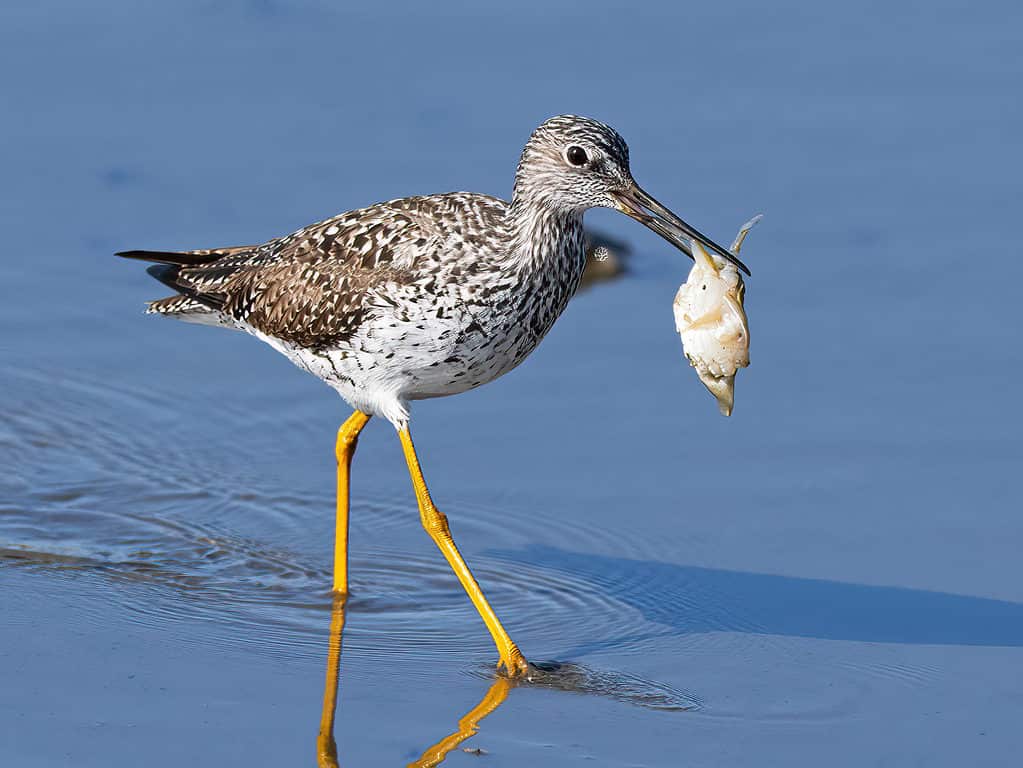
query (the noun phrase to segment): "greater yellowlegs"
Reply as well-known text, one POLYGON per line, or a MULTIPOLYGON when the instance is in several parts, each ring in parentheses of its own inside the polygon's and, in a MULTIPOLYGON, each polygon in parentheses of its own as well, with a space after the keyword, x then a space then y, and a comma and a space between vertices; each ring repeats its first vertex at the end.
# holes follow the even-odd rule
POLYGON ((148 271, 177 294, 149 303, 148 313, 247 331, 335 389, 356 412, 340 427, 336 442, 337 484, 334 591, 347 594, 349 469, 360 431, 373 415, 393 423, 404 450, 423 525, 449 563, 489 629, 499 652, 498 668, 515 677, 528 669, 525 659, 498 620, 452 540, 446 516, 434 507, 408 429, 411 401, 461 393, 508 373, 533 351, 565 307, 579 283, 585 260, 582 217, 590 207, 614 208, 638 220, 690 256, 692 239, 749 272, 731 253, 685 223, 641 189, 631 177, 628 146, 611 127, 586 117, 561 116, 548 119, 532 133, 520 157, 511 202, 480 194, 460 192, 398 199, 341 214, 265 244, 178 252, 125 251, 120 256, 156 262, 148 271))

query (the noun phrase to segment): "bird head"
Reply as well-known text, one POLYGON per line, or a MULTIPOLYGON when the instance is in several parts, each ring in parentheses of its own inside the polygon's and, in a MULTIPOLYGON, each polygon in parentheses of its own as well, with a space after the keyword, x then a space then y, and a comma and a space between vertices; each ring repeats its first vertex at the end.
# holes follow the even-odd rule
POLYGON ((563 213, 581 213, 589 208, 600 207, 615 209, 639 221, 692 258, 691 239, 734 264, 749 275, 749 270, 727 249, 717 244, 693 228, 640 188, 631 175, 628 145, 612 127, 593 119, 570 115, 549 118, 533 132, 520 158, 515 181, 515 200, 563 213))

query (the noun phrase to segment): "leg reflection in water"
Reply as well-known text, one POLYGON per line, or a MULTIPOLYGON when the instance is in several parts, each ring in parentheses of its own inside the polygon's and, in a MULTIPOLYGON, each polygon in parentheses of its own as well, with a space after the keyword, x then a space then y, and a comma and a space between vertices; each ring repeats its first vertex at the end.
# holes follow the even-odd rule
POLYGON ((409 764, 408 768, 428 768, 439 765, 452 750, 479 730, 479 722, 503 703, 514 683, 510 679, 498 676, 493 682, 483 699, 462 718, 458 722, 458 729, 425 750, 419 759, 409 764))
MULTIPOLYGON (((339 768, 338 754, 334 733, 340 674, 340 661, 347 595, 335 594, 333 601, 322 712, 317 742, 317 755, 319 768, 339 768)), ((457 729, 424 751, 419 759, 409 764, 409 768, 428 768, 439 765, 452 750, 479 730, 479 722, 503 703, 514 684, 510 679, 498 675, 494 680, 483 699, 458 721, 457 729)))
POLYGON ((345 593, 334 593, 333 600, 328 647, 327 666, 320 725, 317 741, 317 755, 319 768, 338 768, 337 748, 334 736, 334 727, 339 681, 341 647, 347 597, 345 593))

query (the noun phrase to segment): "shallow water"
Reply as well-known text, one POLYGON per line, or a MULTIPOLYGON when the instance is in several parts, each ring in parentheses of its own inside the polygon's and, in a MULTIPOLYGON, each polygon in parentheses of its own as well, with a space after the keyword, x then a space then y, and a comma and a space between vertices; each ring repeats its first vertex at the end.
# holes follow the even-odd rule
POLYGON ((1023 276, 1016 240, 1023 107, 1009 95, 1022 75, 1019 9, 1007 3, 818 9, 783 3, 615 11, 609 6, 368 10, 344 13, 328 3, 199 2, 160 7, 61 4, 0 9, 0 70, 10 111, 1 124, 6 258, 0 264, 0 753, 10 765, 308 765, 330 756, 328 732, 317 742, 336 644, 342 642, 335 734, 339 765, 747 765, 1007 765, 1022 749, 1023 578, 1017 470, 1022 456, 1017 378, 1023 369, 1014 287, 1023 276), (510 376, 469 394, 416 407, 417 442, 434 495, 499 615, 538 671, 514 687, 492 674, 493 645, 420 524, 399 448, 388 425, 370 423, 354 463, 350 599, 342 612, 330 597, 335 429, 347 412, 333 394, 248 337, 141 316, 141 303, 162 290, 138 268, 109 256, 124 247, 174 248, 262 240, 338 211, 396 195, 464 188, 505 195, 520 145, 537 121, 568 110, 607 119, 630 141, 637 180, 701 229, 725 240, 756 210, 767 214, 746 244, 753 365, 738 376, 735 415, 725 420, 681 356, 670 303, 689 266, 646 230, 608 212, 591 213, 588 224, 632 246, 626 275, 581 293, 534 356, 510 376))

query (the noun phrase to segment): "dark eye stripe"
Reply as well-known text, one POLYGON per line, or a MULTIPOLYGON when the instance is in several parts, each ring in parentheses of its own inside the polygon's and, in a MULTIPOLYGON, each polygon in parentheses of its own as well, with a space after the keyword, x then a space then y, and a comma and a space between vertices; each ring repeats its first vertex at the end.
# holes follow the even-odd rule
POLYGON ((566 152, 566 158, 571 165, 576 166, 580 166, 585 165, 588 160, 587 154, 583 148, 574 144, 568 148, 566 152))

